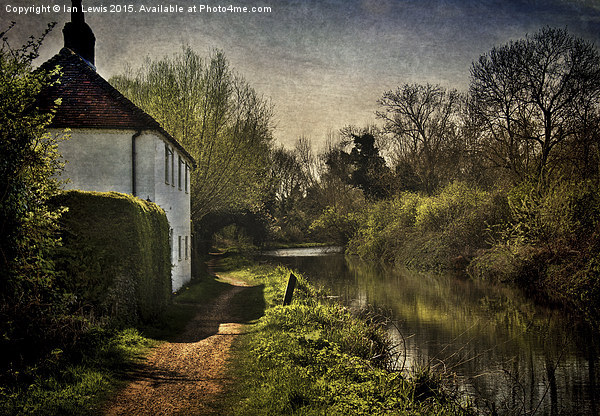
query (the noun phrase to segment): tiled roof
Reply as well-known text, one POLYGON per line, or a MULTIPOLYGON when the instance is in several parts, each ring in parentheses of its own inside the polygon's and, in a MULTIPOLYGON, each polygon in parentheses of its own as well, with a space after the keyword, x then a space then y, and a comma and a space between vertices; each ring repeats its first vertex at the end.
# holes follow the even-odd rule
POLYGON ((59 83, 45 90, 40 97, 40 105, 44 108, 50 109, 57 98, 61 98, 62 102, 58 107, 50 127, 63 128, 131 129, 136 130, 154 130, 159 132, 175 147, 181 152, 195 165, 194 159, 177 140, 164 130, 157 121, 130 101, 104 79, 84 60, 68 48, 63 48, 59 53, 41 65, 42 69, 50 70, 60 65, 62 75, 59 83))

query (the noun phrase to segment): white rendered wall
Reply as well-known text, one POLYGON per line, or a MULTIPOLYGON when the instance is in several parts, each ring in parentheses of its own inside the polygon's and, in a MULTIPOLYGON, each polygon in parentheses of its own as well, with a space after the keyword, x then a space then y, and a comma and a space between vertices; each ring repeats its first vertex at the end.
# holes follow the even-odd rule
MULTIPOLYGON (((191 227, 190 188, 190 172, 188 172, 187 185, 187 193, 185 183, 185 164, 181 170, 181 189, 179 185, 179 158, 184 159, 177 149, 162 139, 158 133, 153 133, 144 136, 142 140, 145 154, 149 154, 151 147, 154 157, 154 174, 149 173, 147 179, 152 178, 154 186, 154 197, 149 198, 164 209, 172 229, 172 290, 176 291, 191 280, 191 227), (169 162, 169 180, 165 182, 165 143, 173 153, 173 172, 171 172, 171 165, 169 162), (181 251, 178 243, 181 237, 181 251), (185 242, 187 236, 187 251, 185 242), (153 140, 147 140, 152 136, 153 140)), ((140 189, 140 197, 146 197, 140 189)))
MULTIPOLYGON (((190 171, 187 176, 187 193, 185 185, 185 164, 182 168, 182 186, 179 190, 179 171, 178 166, 180 154, 160 133, 151 131, 142 131, 135 139, 136 196, 156 203, 164 210, 172 230, 171 258, 172 266, 171 276, 173 292, 191 280, 191 268, 190 171), (173 158, 174 176, 169 178, 169 183, 165 183, 165 143, 174 153, 173 158), (178 243, 181 236, 181 257, 178 243), (187 252, 184 244, 187 236, 187 252)), ((113 191, 132 194, 132 136, 138 132, 134 130, 71 129, 71 139, 59 143, 59 151, 66 163, 62 179, 69 178, 64 189, 77 189, 104 192, 113 191)))
POLYGON ((65 185, 65 189, 78 189, 103 192, 113 191, 131 194, 132 186, 131 159, 131 137, 134 131, 120 130, 71 129, 71 139, 60 142, 59 151, 66 163, 61 179, 70 179, 65 185))

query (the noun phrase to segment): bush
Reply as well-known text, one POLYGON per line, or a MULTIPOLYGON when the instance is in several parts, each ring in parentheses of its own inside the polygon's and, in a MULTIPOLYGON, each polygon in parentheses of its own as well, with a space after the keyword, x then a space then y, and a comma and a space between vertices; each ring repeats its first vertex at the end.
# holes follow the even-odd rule
POLYGON ((514 221, 509 238, 521 240, 525 244, 540 245, 555 253, 565 252, 586 242, 600 219, 600 196, 596 185, 589 181, 556 181, 546 190, 540 192, 535 185, 524 183, 512 189, 509 195, 509 202, 514 221))
POLYGON ((58 138, 45 131, 52 119, 52 112, 40 110, 36 100, 41 90, 49 86, 52 78, 58 76, 58 69, 49 73, 32 69, 32 60, 36 58, 42 40, 52 25, 37 39, 32 36, 26 45, 19 49, 11 48, 6 35, 15 23, 7 28, 0 27, 0 138, 0 349, 0 385, 8 371, 18 373, 18 368, 28 361, 42 356, 63 342, 69 342, 77 335, 79 322, 69 317, 70 297, 57 288, 52 253, 60 243, 57 237, 57 220, 63 210, 59 207, 53 208, 48 203, 49 199, 58 192, 61 165, 57 149, 58 138))
POLYGON ((412 193, 403 193, 392 200, 380 202, 369 207, 365 222, 360 227, 348 245, 348 252, 369 259, 380 259, 390 262, 395 262, 422 268, 434 269, 455 267, 459 263, 460 268, 481 249, 489 247, 489 240, 494 232, 494 226, 507 222, 509 216, 508 203, 505 195, 499 191, 485 192, 461 183, 454 183, 443 189, 438 195, 428 196, 412 193))
POLYGON ((361 214, 356 212, 345 213, 341 212, 334 207, 327 207, 324 211, 311 225, 309 229, 312 235, 320 241, 327 241, 342 244, 346 244, 359 227, 361 220, 361 214))
POLYGON ((62 274, 61 283, 67 292, 74 293, 81 304, 92 309, 93 314, 98 317, 109 317, 115 322, 135 323, 139 319, 147 322, 158 316, 166 308, 171 296, 170 250, 168 234, 169 228, 164 211, 156 205, 132 196, 113 192, 106 193, 69 191, 56 198, 56 202, 69 208, 61 220, 63 227, 63 247, 59 252, 57 262, 62 274))
POLYGON ((587 181, 555 181, 548 189, 541 191, 535 185, 524 183, 512 189, 507 196, 513 221, 505 226, 492 247, 478 255, 470 264, 468 270, 472 276, 489 280, 515 283, 553 302, 564 305, 593 321, 599 322, 600 296, 600 270, 599 266, 600 238, 600 196, 595 185, 587 181))

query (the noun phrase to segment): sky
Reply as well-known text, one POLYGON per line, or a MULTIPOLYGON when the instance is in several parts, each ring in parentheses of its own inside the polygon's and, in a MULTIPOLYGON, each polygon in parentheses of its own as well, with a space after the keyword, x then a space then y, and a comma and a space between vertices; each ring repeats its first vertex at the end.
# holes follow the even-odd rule
MULTIPOLYGON (((534 33, 544 26, 565 28, 572 34, 592 42, 600 48, 600 0, 239 0, 121 1, 83 0, 84 7, 97 9, 84 15, 96 37, 96 66, 100 75, 107 79, 124 71, 126 64, 138 69, 146 57, 156 59, 178 52, 185 43, 205 57, 215 48, 222 50, 237 73, 244 77, 255 90, 271 101, 274 107, 274 136, 279 143, 291 147, 300 136, 309 137, 316 148, 323 144, 326 136, 347 125, 363 126, 380 123, 376 118, 377 100, 386 92, 408 83, 431 83, 464 91, 468 89, 471 63, 493 48, 534 33), (230 7, 267 8, 271 11, 259 13, 208 12, 200 6, 230 7), (183 12, 143 12, 141 6, 155 7, 182 6, 183 12), (116 7, 131 4, 134 12, 116 11, 116 7)), ((62 28, 71 15, 62 8, 70 5, 70 0, 0 0, 0 32, 12 21, 18 22, 8 40, 16 47, 26 36, 39 34, 48 22, 56 21, 57 25, 45 41, 41 50, 40 63, 57 53, 63 45, 62 28), (48 6, 37 15, 33 9, 18 15, 18 7, 43 6, 48 6), (58 5, 59 12, 52 11, 58 5)))

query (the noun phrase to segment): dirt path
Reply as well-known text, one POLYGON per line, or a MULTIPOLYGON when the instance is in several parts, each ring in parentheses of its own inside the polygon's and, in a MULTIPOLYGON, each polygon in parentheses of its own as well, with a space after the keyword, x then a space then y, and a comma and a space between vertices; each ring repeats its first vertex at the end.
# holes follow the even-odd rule
POLYGON ((248 288, 243 281, 229 281, 230 286, 210 304, 205 307, 190 321, 182 335, 175 341, 162 344, 153 350, 141 369, 133 375, 133 381, 116 396, 104 416, 129 415, 209 415, 218 414, 218 403, 219 395, 230 381, 226 378, 225 365, 229 357, 231 345, 235 337, 241 333, 244 324, 238 323, 230 313, 232 297, 248 288))

